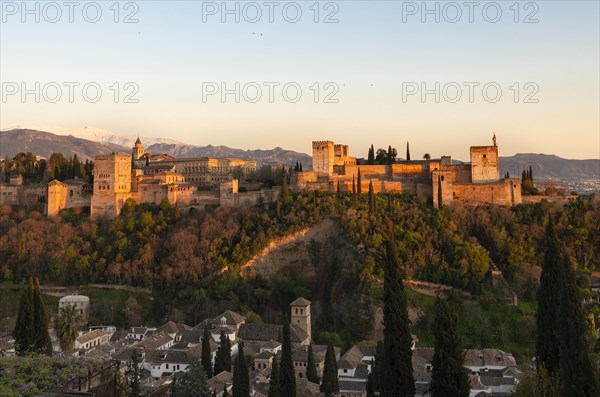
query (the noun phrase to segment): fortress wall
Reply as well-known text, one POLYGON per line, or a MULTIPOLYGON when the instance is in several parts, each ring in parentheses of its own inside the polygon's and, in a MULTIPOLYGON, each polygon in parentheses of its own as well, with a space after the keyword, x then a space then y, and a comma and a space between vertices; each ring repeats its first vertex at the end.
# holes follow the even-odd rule
POLYGON ((497 182, 485 183, 463 184, 458 183, 453 184, 453 189, 454 199, 475 203, 487 203, 499 205, 513 205, 522 203, 520 183, 515 179, 504 179, 497 182))

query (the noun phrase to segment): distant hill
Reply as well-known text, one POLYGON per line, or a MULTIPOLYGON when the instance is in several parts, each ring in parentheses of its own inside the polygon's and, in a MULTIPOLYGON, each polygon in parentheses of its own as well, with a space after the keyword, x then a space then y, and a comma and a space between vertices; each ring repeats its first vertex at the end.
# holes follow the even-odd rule
POLYGON ((521 153, 508 157, 500 157, 500 167, 503 176, 506 172, 510 172, 511 176, 520 177, 523 170, 527 169, 531 166, 533 170, 534 179, 556 179, 562 181, 600 181, 600 159, 578 160, 565 159, 554 155, 538 154, 522 154, 521 153))
MULTIPOLYGON (((137 137, 121 137, 99 129, 78 129, 74 130, 56 129, 59 134, 69 131, 78 136, 66 135, 59 135, 49 132, 18 128, 10 130, 0 131, 0 156, 13 156, 20 152, 31 152, 39 156, 48 157, 54 152, 60 152, 68 157, 76 153, 81 159, 92 158, 97 154, 101 154, 113 152, 130 153, 134 142, 137 137)), ((229 157, 255 160, 261 163, 274 164, 294 164, 298 161, 302 163, 304 170, 309 170, 312 164, 311 157, 306 154, 284 149, 278 147, 266 150, 246 150, 231 148, 224 146, 202 146, 190 145, 171 140, 159 138, 141 138, 147 152, 154 154, 169 154, 176 157, 199 157, 208 156, 225 158, 229 157)))
POLYGON ((132 149, 110 143, 103 143, 75 137, 71 136, 63 136, 41 131, 26 129, 14 129, 6 131, 0 131, 0 155, 3 159, 6 156, 12 157, 21 152, 31 152, 35 155, 47 158, 54 152, 59 152, 63 154, 68 158, 76 154, 81 160, 92 159, 95 155, 116 152, 129 153, 132 149))
POLYGON ((231 148, 224 146, 215 146, 211 145, 205 146, 198 146, 182 144, 175 144, 163 143, 161 144, 154 144, 146 148, 146 151, 155 154, 165 153, 178 157, 201 157, 205 156, 227 158, 238 158, 255 160, 263 163, 274 164, 282 163, 287 164, 295 164, 297 161, 303 164, 303 169, 308 171, 312 163, 311 156, 306 154, 284 149, 277 147, 273 149, 265 150, 258 149, 254 150, 246 150, 231 148))

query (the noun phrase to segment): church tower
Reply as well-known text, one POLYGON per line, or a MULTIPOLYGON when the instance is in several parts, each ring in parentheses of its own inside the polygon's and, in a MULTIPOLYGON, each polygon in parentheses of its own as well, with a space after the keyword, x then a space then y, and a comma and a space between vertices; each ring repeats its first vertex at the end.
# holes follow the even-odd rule
POLYGON ((141 142, 139 135, 136 141, 135 140, 135 145, 133 148, 132 154, 132 158, 133 162, 135 162, 141 158, 144 154, 144 149, 141 142))
POLYGON ((307 334, 310 340, 312 339, 311 332, 311 321, 310 308, 311 302, 303 298, 298 298, 290 304, 291 308, 291 324, 296 326, 304 330, 307 334))

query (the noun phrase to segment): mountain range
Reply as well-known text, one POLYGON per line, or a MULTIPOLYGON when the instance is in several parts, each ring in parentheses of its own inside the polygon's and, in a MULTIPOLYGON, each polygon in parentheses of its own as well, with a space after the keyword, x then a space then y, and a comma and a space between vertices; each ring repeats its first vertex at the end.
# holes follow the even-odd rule
MULTIPOLYGON (((53 152, 61 152, 67 157, 77 154, 80 159, 92 159, 97 154, 103 154, 113 152, 130 153, 137 136, 121 136, 108 131, 94 128, 70 129, 63 129, 55 127, 49 132, 23 128, 10 129, 0 131, 0 157, 13 156, 20 152, 31 152, 39 156, 48 158, 53 152)), ((211 145, 206 146, 190 145, 169 139, 140 137, 148 152, 155 154, 169 154, 176 157, 230 157, 256 160, 260 163, 273 164, 283 163, 288 164, 302 163, 305 170, 309 170, 312 162, 311 157, 307 154, 284 149, 283 148, 247 150, 211 145)), ((591 181, 600 183, 600 159, 578 160, 565 159, 555 155, 524 153, 500 158, 500 167, 503 176, 507 172, 516 177, 520 177, 523 170, 532 167, 535 179, 553 179, 561 181, 591 181)))

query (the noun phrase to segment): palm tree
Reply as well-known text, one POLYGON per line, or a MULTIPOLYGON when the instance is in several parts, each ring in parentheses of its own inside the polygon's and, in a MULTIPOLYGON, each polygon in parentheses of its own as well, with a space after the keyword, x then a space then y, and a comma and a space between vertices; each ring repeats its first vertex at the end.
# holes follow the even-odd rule
POLYGON ((55 332, 62 350, 67 355, 72 354, 75 340, 77 338, 79 329, 84 320, 82 315, 78 313, 74 305, 67 305, 61 308, 57 319, 55 323, 55 332))

